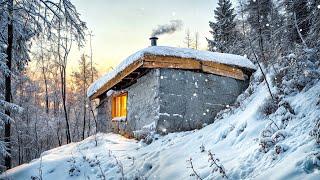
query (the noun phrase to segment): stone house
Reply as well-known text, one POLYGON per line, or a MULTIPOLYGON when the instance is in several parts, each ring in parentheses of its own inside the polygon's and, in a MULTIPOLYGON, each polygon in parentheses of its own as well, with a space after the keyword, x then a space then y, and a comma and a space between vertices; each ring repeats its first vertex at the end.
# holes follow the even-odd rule
POLYGON ((194 50, 192 49, 158 46, 151 46, 130 56, 112 71, 103 76, 91 85, 88 91, 88 96, 91 100, 98 99, 100 104, 97 108, 98 130, 104 132, 114 132, 119 133, 128 137, 133 137, 134 133, 146 129, 152 129, 159 133, 164 134, 171 132, 191 130, 203 127, 203 125, 213 123, 216 114, 227 106, 235 102, 236 98, 248 87, 249 82, 249 78, 255 68, 251 61, 244 57, 236 55, 194 50))

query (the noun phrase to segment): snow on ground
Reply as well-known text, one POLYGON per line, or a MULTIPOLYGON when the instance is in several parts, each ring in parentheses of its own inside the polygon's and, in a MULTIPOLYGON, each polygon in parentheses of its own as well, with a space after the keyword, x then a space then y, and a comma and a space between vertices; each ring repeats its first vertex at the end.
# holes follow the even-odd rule
POLYGON ((145 55, 148 54, 166 56, 170 56, 195 59, 201 61, 211 61, 223 64, 231 65, 236 66, 242 68, 252 69, 256 69, 253 63, 248 59, 246 57, 232 54, 214 52, 206 51, 195 50, 190 48, 182 48, 162 46, 152 46, 141 50, 133 54, 123 61, 112 71, 107 73, 92 84, 88 89, 87 96, 89 97, 91 96, 106 83, 116 76, 120 72, 130 65, 137 61, 145 55))
MULTIPOLYGON (((208 156, 209 149, 219 159, 224 168, 229 179, 320 179, 319 164, 311 155, 320 151, 309 134, 314 125, 313 120, 319 117, 320 111, 316 104, 320 95, 320 81, 308 90, 287 98, 294 110, 296 115, 290 120, 286 129, 286 138, 278 143, 283 148, 283 152, 277 154, 273 148, 266 153, 260 151, 259 142, 260 134, 266 125, 270 122, 260 110, 269 97, 267 89, 264 84, 259 85, 250 97, 245 99, 244 106, 200 130, 196 130, 187 132, 173 133, 160 137, 149 145, 122 137, 114 134, 97 134, 98 147, 95 147, 95 135, 81 142, 69 144, 43 153, 42 157, 24 165, 12 169, 4 173, 0 178, 17 179, 29 179, 33 177, 41 177, 46 180, 57 179, 110 179, 120 179, 123 166, 123 175, 128 179, 142 178, 153 179, 196 179, 196 176, 189 176, 192 172, 187 161, 191 156, 194 168, 202 179, 221 179, 219 172, 212 173, 213 167, 209 167, 208 156), (201 152, 201 145, 205 151, 201 152)), ((280 107, 277 111, 281 111, 280 107)))

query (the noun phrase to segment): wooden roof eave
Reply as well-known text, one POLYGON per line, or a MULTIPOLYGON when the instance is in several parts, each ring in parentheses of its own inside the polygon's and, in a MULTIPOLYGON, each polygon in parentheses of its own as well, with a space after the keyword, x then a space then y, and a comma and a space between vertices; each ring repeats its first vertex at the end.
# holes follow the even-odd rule
POLYGON ((197 70, 208 73, 224 76, 229 77, 240 80, 245 80, 247 75, 243 72, 240 68, 211 61, 201 61, 196 59, 188 58, 183 58, 168 56, 167 56, 145 55, 144 59, 144 63, 143 67, 148 68, 169 68, 182 69, 197 70))
POLYGON ((115 85, 121 81, 124 78, 143 65, 143 61, 144 60, 140 59, 131 64, 122 71, 115 76, 115 77, 110 80, 100 88, 91 96, 89 98, 92 100, 97 98, 102 94, 113 87, 115 85))
POLYGON ((190 58, 183 58, 171 56, 159 56, 155 55, 145 54, 143 57, 131 64, 109 81, 105 84, 93 94, 90 98, 91 100, 99 97, 105 92, 113 87, 123 80, 124 78, 128 78, 129 75, 139 68, 164 68, 179 69, 196 70, 208 73, 229 77, 240 80, 244 80, 248 77, 241 68, 228 65, 222 64, 211 61, 201 61, 196 59, 190 58))

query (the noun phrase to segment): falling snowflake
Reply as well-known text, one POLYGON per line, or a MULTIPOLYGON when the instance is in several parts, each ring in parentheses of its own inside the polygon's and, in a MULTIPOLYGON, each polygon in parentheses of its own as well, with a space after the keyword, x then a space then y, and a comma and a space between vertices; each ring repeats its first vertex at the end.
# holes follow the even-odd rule
POLYGON ((320 5, 318 5, 317 8, 320 9, 320 5))
POLYGON ((198 94, 194 93, 193 96, 196 97, 197 95, 198 94))
POLYGON ((265 25, 268 27, 271 25, 267 24, 265 25))

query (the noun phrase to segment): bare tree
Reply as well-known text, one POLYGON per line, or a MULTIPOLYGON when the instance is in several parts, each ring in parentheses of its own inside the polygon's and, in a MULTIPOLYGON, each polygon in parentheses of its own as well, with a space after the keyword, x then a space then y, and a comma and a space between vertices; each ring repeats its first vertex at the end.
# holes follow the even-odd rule
MULTIPOLYGON (((1 37, 6 37, 6 41, 1 39, 1 43, 5 42, 6 46, 5 82, 5 97, 3 102, 6 102, 8 108, 6 108, 5 112, 1 119, 5 119, 5 138, 7 154, 11 153, 11 135, 12 113, 17 107, 12 102, 14 95, 11 94, 12 90, 11 84, 12 74, 16 71, 21 71, 30 59, 28 53, 31 47, 27 45, 33 37, 42 33, 47 35, 47 38, 52 39, 56 37, 56 33, 60 31, 61 28, 68 28, 68 32, 72 38, 80 44, 82 44, 84 37, 84 31, 86 28, 85 23, 81 21, 74 5, 68 0, 60 0, 59 2, 53 1, 45 1, 41 0, 29 1, 25 0, 19 1, 8 0, 6 1, 0 0, 1 5, 0 12, 7 20, 0 22, 2 27, 6 27, 5 31, 0 31, 1 37)), ((8 169, 11 168, 11 156, 5 156, 5 165, 8 169)), ((67 142, 71 141, 69 137, 67 142)), ((61 70, 65 72, 64 69, 61 70)))
MULTIPOLYGON (((91 105, 90 107, 89 102, 86 95, 87 94, 87 90, 90 84, 91 78, 92 80, 92 74, 95 78, 97 75, 97 71, 95 67, 91 66, 91 62, 92 61, 88 62, 86 57, 83 53, 79 61, 79 71, 75 72, 72 73, 73 81, 76 87, 76 91, 79 92, 79 98, 81 106, 83 118, 82 138, 83 140, 85 137, 87 119, 90 115, 91 105), (89 114, 86 113, 89 112, 89 114)), ((88 131, 90 131, 90 124, 88 124, 88 131)))
POLYGON ((195 38, 194 41, 195 39, 194 48, 197 50, 199 47, 199 32, 196 32, 195 34, 195 38))
POLYGON ((184 42, 187 48, 191 48, 192 46, 193 41, 191 37, 191 34, 189 29, 187 29, 186 32, 185 38, 184 42))

